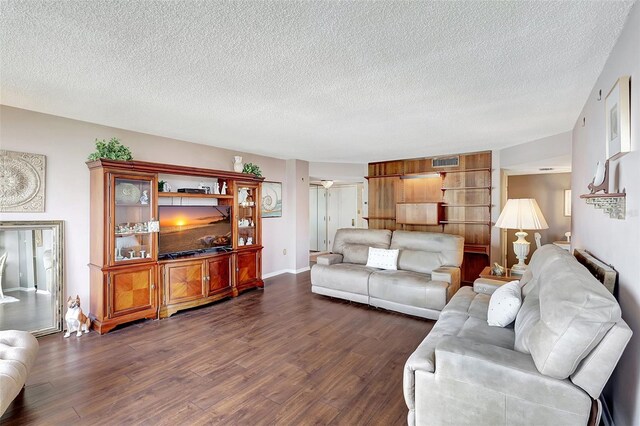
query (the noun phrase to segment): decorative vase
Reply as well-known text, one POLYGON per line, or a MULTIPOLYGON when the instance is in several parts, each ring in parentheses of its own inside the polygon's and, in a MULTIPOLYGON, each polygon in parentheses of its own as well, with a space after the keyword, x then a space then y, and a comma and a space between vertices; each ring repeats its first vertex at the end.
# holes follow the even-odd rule
POLYGON ((234 156, 234 160, 233 167, 235 172, 240 173, 243 171, 242 157, 240 156, 234 156))

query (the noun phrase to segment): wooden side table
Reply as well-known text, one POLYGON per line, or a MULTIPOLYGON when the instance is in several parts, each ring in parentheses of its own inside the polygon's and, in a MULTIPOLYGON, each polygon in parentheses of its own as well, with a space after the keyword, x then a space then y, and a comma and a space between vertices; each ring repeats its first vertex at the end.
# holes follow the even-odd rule
POLYGON ((486 266, 480 274, 481 279, 482 278, 496 280, 504 282, 508 282, 521 279, 521 275, 511 275, 511 269, 506 269, 506 274, 503 276, 499 276, 493 275, 491 270, 491 266, 486 266))

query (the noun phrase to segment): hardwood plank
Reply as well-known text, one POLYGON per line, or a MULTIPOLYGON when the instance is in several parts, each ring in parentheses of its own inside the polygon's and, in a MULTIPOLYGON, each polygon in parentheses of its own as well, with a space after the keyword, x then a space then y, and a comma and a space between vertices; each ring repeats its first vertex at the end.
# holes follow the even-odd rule
POLYGON ((0 420, 2 424, 236 424, 404 424, 407 412, 402 393, 402 371, 405 361, 430 330, 434 322, 312 294, 308 272, 296 275, 283 275, 269 279, 264 290, 254 290, 222 303, 185 311, 163 320, 137 322, 103 335, 93 332, 78 338, 63 338, 61 333, 40 338, 40 352, 23 392, 11 405, 0 420))

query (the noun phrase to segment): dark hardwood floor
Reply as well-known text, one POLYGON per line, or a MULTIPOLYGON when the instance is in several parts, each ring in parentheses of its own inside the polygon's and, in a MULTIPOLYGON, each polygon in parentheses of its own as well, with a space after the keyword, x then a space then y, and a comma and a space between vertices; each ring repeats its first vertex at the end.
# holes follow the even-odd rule
POLYGON ((284 275, 266 280, 265 289, 248 292, 235 299, 177 314, 168 319, 135 323, 102 336, 94 332, 79 338, 63 338, 61 333, 40 338, 40 351, 25 388, 0 420, 0 424, 247 424, 338 424, 342 425, 371 424, 389 425, 405 424, 407 411, 402 394, 402 374, 405 361, 432 327, 433 322, 311 294, 308 274, 284 275))

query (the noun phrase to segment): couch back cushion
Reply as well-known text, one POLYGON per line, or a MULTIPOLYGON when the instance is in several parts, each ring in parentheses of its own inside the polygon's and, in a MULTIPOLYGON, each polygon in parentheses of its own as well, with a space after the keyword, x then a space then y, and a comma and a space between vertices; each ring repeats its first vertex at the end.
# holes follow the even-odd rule
POLYGON ((430 274, 435 269, 444 266, 460 267, 462 262, 464 243, 464 238, 460 236, 448 234, 411 231, 394 231, 391 243, 391 248, 400 250, 398 261, 398 268, 415 272, 430 274))
POLYGON ((389 230, 374 230, 362 229, 345 228, 337 230, 334 240, 332 252, 343 255, 343 262, 348 263, 363 264, 367 263, 369 247, 381 248, 388 249, 391 241, 392 232, 389 230))
POLYGON ((543 254, 546 260, 542 268, 532 261, 531 267, 534 279, 537 279, 537 295, 539 299, 539 320, 531 319, 535 324, 524 327, 519 332, 524 333, 525 345, 532 357, 538 370, 543 374, 560 379, 568 378, 576 369, 578 365, 602 339, 607 332, 621 317, 620 307, 615 299, 600 282, 595 279, 592 275, 569 254, 557 247, 548 244, 537 251, 544 250, 543 254))

